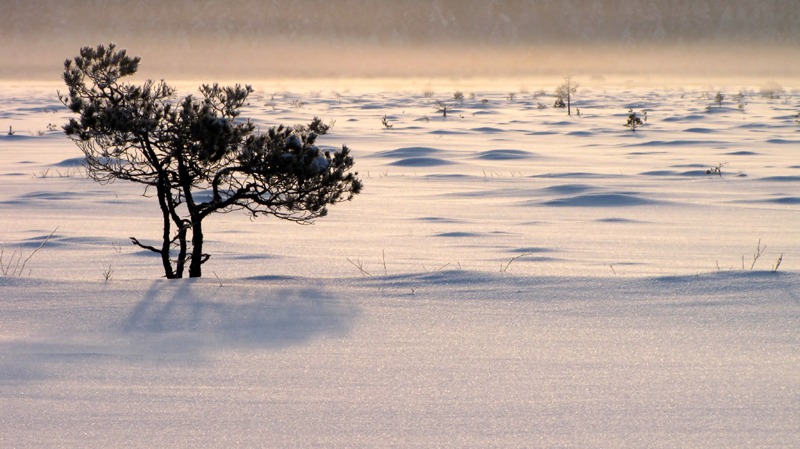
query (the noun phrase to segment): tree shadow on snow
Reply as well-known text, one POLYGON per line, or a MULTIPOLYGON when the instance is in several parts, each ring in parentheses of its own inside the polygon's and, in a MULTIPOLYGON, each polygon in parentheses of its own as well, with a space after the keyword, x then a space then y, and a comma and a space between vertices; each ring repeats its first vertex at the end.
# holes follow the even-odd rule
POLYGON ((154 281, 143 298, 128 315, 123 324, 123 332, 153 350, 166 353, 218 349, 233 347, 265 347, 278 348, 302 344, 315 338, 341 336, 346 334, 352 322, 359 314, 357 307, 332 296, 321 290, 305 286, 272 288, 268 285, 249 284, 244 286, 221 287, 217 285, 190 280, 168 281, 154 281))

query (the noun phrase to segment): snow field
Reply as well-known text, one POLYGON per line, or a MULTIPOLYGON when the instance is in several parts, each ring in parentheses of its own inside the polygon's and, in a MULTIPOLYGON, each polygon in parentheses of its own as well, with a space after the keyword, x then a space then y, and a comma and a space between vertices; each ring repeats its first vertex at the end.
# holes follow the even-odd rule
MULTIPOLYGON (((337 123, 318 143, 324 147, 350 146, 365 184, 364 192, 312 226, 249 219, 236 213, 210 218, 205 232, 211 257, 200 280, 163 281, 157 259, 129 244, 128 238, 158 239, 158 206, 134 184, 99 185, 82 176, 77 148, 47 124, 62 124, 67 115, 53 94, 59 86, 8 85, 0 87, 0 131, 12 125, 14 136, 0 132, 0 237, 5 260, 34 252, 21 276, 0 276, 0 447, 68 447, 640 447, 784 448, 800 445, 798 353, 800 208, 800 131, 797 98, 771 100, 748 94, 744 113, 731 100, 718 107, 698 89, 578 89, 579 117, 552 108, 552 96, 518 93, 512 102, 503 91, 477 91, 461 105, 449 99, 455 89, 424 97, 422 90, 309 92, 280 91, 265 82, 242 115, 262 126, 307 123, 314 115, 337 123), (629 108, 648 112, 648 123, 634 133, 623 126, 629 108), (446 120, 436 113, 435 98, 454 106, 446 120), (766 250, 750 269, 759 239, 766 250), (722 177, 704 172, 722 163, 722 177)), ((731 99, 739 87, 723 89, 731 99)))

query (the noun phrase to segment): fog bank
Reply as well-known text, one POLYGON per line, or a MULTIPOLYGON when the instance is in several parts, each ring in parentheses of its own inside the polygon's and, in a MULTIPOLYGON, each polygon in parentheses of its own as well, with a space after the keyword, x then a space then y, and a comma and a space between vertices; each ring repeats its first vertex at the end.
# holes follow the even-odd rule
POLYGON ((800 0, 773 0, 689 1, 683 0, 619 1, 397 0, 393 1, 349 0, 332 2, 311 0, 154 1, 5 0, 0 22, 0 79, 58 79, 64 59, 75 56, 80 47, 113 41, 143 59, 141 74, 153 78, 180 79, 237 79, 369 77, 447 77, 451 78, 557 76, 570 73, 597 80, 622 77, 747 77, 755 79, 777 79, 793 85, 800 74, 800 0))

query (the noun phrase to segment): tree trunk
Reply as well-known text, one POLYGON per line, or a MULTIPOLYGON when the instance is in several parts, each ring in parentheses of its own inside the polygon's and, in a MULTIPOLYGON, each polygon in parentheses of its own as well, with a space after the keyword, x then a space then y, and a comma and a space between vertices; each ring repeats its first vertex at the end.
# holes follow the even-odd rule
POLYGON ((568 116, 571 116, 571 101, 570 96, 569 94, 567 98, 568 116))
POLYGON ((186 239, 187 231, 187 227, 185 223, 181 222, 175 223, 180 227, 178 233, 179 250, 177 259, 176 260, 176 267, 175 271, 178 273, 178 277, 182 277, 185 268, 185 264, 187 253, 187 243, 186 239))
MULTIPOLYGON (((175 212, 175 206, 172 200, 169 174, 162 168, 160 160, 153 149, 149 139, 146 136, 141 138, 139 143, 141 144, 145 155, 150 164, 155 168, 158 174, 156 189, 160 208, 162 212, 163 222, 162 245, 159 252, 161 257, 166 279, 173 279, 182 277, 183 273, 183 265, 179 263, 177 271, 173 269, 170 254, 172 244, 170 220, 173 220, 181 233, 181 224, 177 219, 175 212)), ((185 230, 181 240, 185 245, 185 230)))
POLYGON ((568 116, 571 116, 571 86, 568 82, 567 87, 567 102, 568 112, 568 116))
POLYGON ((189 277, 193 278, 202 276, 202 266, 205 257, 202 251, 203 243, 202 222, 200 218, 193 218, 192 225, 192 252, 190 260, 189 277))
POLYGON ((157 187, 157 195, 162 212, 163 222, 162 244, 160 253, 165 274, 165 277, 169 279, 180 277, 173 269, 170 258, 171 238, 171 227, 170 223, 171 219, 169 207, 169 202, 165 196, 169 194, 169 190, 164 188, 161 183, 157 187))
POLYGON ((177 158, 180 187, 183 192, 185 204, 191 221, 183 220, 181 239, 181 251, 184 261, 187 256, 186 237, 187 227, 191 227, 192 233, 191 250, 191 254, 188 254, 189 264, 189 278, 202 277, 202 271, 201 267, 207 257, 202 252, 203 242, 202 221, 203 217, 200 213, 193 199, 192 184, 193 179, 183 159, 183 151, 176 152, 177 158))

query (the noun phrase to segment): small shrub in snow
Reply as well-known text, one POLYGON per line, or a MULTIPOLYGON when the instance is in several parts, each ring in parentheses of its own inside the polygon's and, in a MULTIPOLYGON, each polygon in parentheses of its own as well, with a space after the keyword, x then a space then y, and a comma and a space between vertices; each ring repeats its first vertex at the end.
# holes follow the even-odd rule
POLYGON ((773 99, 779 98, 784 92, 783 87, 779 84, 775 82, 770 82, 762 86, 759 94, 763 97, 773 99))
POLYGON ((328 134, 329 130, 334 126, 336 120, 332 120, 326 124, 320 118, 315 116, 312 120, 308 125, 296 125, 295 130, 301 133, 307 133, 312 132, 318 135, 323 135, 328 134))
POLYGON ((738 108, 741 112, 745 112, 745 108, 747 104, 746 98, 743 92, 740 91, 737 95, 734 96, 734 100, 737 102, 737 106, 738 108))
POLYGON ((721 92, 717 92, 717 93, 714 98, 714 103, 717 104, 718 107, 721 107, 725 97, 724 96, 721 92))
POLYGON ((633 109, 629 109, 629 113, 627 121, 625 126, 630 128, 633 131, 635 131, 637 127, 645 125, 643 121, 633 109))
POLYGON ((724 165, 723 163, 719 163, 716 167, 712 167, 706 170, 706 174, 709 175, 717 175, 721 177, 723 172, 722 173, 722 168, 724 165))

